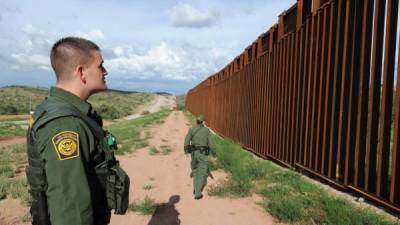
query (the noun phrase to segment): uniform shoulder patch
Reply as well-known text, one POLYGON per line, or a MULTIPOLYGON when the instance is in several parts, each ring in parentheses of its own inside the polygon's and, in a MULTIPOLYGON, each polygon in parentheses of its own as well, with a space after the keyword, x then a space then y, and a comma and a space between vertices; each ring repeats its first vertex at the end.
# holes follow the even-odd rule
POLYGON ((75 132, 71 131, 64 131, 55 135, 52 139, 53 144, 59 158, 59 160, 63 160, 70 159, 77 157, 79 157, 79 134, 75 132))

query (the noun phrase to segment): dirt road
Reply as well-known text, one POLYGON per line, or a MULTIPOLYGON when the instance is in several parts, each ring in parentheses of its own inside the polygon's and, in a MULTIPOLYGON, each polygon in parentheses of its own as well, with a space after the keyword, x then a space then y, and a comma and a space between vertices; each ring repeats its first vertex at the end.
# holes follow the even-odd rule
POLYGON ((157 112, 164 108, 173 109, 176 104, 176 100, 175 102, 176 97, 174 96, 156 95, 156 96, 153 101, 148 104, 143 105, 138 111, 138 113, 127 116, 121 119, 122 120, 131 120, 137 118, 141 116, 143 112, 147 111, 151 113, 157 112))
MULTIPOLYGON (((123 167, 131 177, 130 202, 143 200, 147 196, 162 204, 153 215, 148 216, 133 212, 129 212, 125 215, 120 216, 112 215, 111 225, 235 225, 268 225, 279 224, 256 203, 261 200, 256 196, 245 198, 235 199, 212 197, 207 195, 207 191, 204 191, 205 197, 200 200, 194 200, 193 195, 192 181, 189 176, 190 172, 190 157, 183 154, 183 140, 189 128, 188 122, 182 112, 174 111, 166 118, 165 123, 157 125, 151 128, 152 137, 149 141, 150 146, 139 150, 131 154, 118 157, 123 167), (148 152, 151 146, 155 146, 161 153, 152 155, 148 152), (168 146, 172 151, 168 154, 163 154, 160 146, 168 146)), ((29 225, 28 207, 21 204, 19 200, 11 199, 0 200, 0 225, 29 225)), ((227 176, 222 170, 213 172, 214 179, 208 178, 208 186, 227 176)))
POLYGON ((26 141, 26 137, 24 136, 11 136, 13 137, 8 137, 0 138, 0 144, 6 145, 13 144, 18 144, 25 143, 26 141))
MULTIPOLYGON (((193 195, 192 181, 189 176, 190 172, 190 157, 183 155, 183 140, 185 135, 189 128, 188 123, 182 112, 178 111, 173 111, 163 124, 157 126, 152 129, 152 138, 149 143, 160 150, 160 146, 164 145, 171 146, 172 152, 168 155, 159 154, 155 155, 149 155, 149 147, 139 150, 133 154, 120 157, 119 159, 124 169, 126 169, 133 181, 133 186, 130 191, 131 201, 144 199, 147 196, 153 199, 158 203, 165 203, 151 216, 146 216, 131 212, 123 216, 113 216, 111 224, 116 225, 189 225, 247 225, 252 224, 257 225, 261 225, 277 224, 274 219, 255 203, 260 200, 255 196, 248 198, 235 199, 212 197, 208 196, 206 190, 204 199, 198 200, 194 200, 193 195), (145 186, 154 188, 146 190, 145 186)), ((227 176, 221 171, 213 172, 214 180, 208 178, 208 186, 227 176)))

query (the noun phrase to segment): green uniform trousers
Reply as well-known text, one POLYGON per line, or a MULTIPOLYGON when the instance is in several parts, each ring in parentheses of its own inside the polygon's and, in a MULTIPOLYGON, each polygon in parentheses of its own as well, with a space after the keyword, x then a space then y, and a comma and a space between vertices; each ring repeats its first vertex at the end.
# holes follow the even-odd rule
POLYGON ((197 150, 191 153, 191 166, 193 178, 194 193, 196 197, 202 195, 202 189, 204 188, 205 182, 206 177, 207 179, 208 169, 208 156, 204 154, 203 154, 199 152, 201 151, 197 150))

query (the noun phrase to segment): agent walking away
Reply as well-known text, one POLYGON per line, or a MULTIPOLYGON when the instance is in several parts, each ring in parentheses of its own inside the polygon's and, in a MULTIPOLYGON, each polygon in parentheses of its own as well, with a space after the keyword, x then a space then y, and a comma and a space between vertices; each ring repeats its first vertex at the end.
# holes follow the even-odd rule
POLYGON ((196 119, 196 125, 191 128, 185 138, 184 146, 184 150, 185 154, 191 154, 191 166, 193 178, 194 194, 196 200, 203 198, 202 191, 207 178, 208 172, 208 154, 216 155, 215 149, 213 143, 211 139, 210 130, 203 125, 204 119, 204 115, 199 115, 196 119))
POLYGON ((111 215, 110 210, 114 209, 115 214, 124 214, 128 206, 129 192, 129 178, 119 165, 114 156, 115 138, 102 128, 102 119, 86 100, 93 94, 107 89, 105 78, 107 72, 103 65, 102 55, 99 47, 94 43, 85 39, 73 37, 67 37, 58 41, 53 45, 50 56, 52 66, 56 75, 56 87, 50 88, 50 96, 43 101, 32 116, 27 136, 28 140, 28 165, 26 171, 31 193, 33 199, 31 208, 32 224, 36 225, 104 225, 109 223, 111 215))

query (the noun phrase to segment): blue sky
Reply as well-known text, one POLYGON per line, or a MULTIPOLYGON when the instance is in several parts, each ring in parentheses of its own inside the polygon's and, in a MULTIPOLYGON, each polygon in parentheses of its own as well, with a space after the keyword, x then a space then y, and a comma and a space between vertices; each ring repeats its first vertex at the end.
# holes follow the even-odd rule
POLYGON ((165 91, 177 94, 184 93, 210 75, 222 68, 240 53, 262 33, 277 22, 277 15, 294 4, 296 0, 264 0, 242 1, 215 0, 161 1, 148 0, 144 1, 124 0, 35 0, 0 0, 0 86, 18 84, 50 87, 55 81, 49 60, 49 50, 54 42, 63 36, 79 36, 93 40, 101 47, 106 67, 109 73, 107 80, 109 88, 125 90, 146 91, 165 91))

